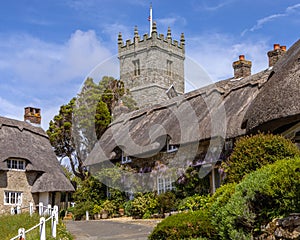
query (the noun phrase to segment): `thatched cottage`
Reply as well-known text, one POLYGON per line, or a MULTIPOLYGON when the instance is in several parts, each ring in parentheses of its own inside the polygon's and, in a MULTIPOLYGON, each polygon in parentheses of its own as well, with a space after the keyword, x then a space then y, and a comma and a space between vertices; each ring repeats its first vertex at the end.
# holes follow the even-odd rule
POLYGON ((73 192, 74 188, 70 181, 66 177, 58 161, 46 134, 38 124, 40 124, 40 109, 32 108, 29 107, 25 109, 25 122, 21 121, 0 117, 0 146, 1 150, 0 155, 0 199, 3 199, 0 203, 0 212, 8 212, 12 206, 16 206, 27 207, 31 201, 36 205, 41 201, 45 205, 50 204, 52 205, 61 203, 61 192, 73 192))
MULTIPOLYGON (((251 61, 245 60, 244 55, 240 56, 238 61, 233 63, 234 77, 196 90, 157 104, 129 113, 121 115, 112 123, 91 152, 85 164, 89 166, 92 172, 97 172, 100 166, 108 166, 107 162, 127 164, 136 169, 138 174, 149 173, 149 177, 138 181, 152 182, 151 187, 159 193, 172 189, 172 182, 181 174, 176 172, 174 177, 174 170, 179 172, 189 166, 200 167, 200 175, 204 176, 208 174, 210 181, 210 191, 214 192, 220 181, 222 174, 218 169, 219 164, 231 150, 235 139, 247 134, 259 131, 271 132, 285 135, 300 144, 300 40, 287 51, 285 46, 274 44, 274 49, 268 52, 269 62, 269 68, 258 73, 251 75, 251 61), (172 174, 168 174, 168 169, 173 169, 172 174)), ((132 183, 127 183, 129 189, 132 183)))

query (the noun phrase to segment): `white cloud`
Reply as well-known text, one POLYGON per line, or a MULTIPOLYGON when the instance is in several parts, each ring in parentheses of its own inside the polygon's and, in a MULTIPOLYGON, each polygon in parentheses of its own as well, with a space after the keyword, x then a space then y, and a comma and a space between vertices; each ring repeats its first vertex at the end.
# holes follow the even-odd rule
POLYGON ((268 63, 267 58, 268 45, 265 40, 257 41, 253 41, 249 40, 241 43, 232 38, 227 35, 223 34, 206 34, 199 37, 195 37, 190 39, 185 40, 190 43, 187 46, 186 55, 191 58, 195 60, 210 76, 213 81, 222 80, 233 76, 233 72, 232 63, 237 60, 239 55, 245 55, 246 59, 252 61, 252 74, 262 70, 266 68, 268 63))
MULTIPOLYGON (((69 101, 71 97, 75 96, 81 84, 88 73, 99 63, 111 56, 110 52, 97 38, 95 31, 86 31, 76 30, 65 43, 60 44, 43 41, 35 37, 28 35, 20 35, 16 34, 9 36, 4 36, 0 35, 0 69, 1 73, 0 86, 0 115, 18 118, 23 117, 23 108, 26 106, 40 107, 46 115, 43 119, 50 120, 53 116, 51 117, 60 105, 65 104, 69 101)), ((43 120, 43 126, 48 126, 48 123, 43 120)))
POLYGON ((300 4, 297 4, 290 6, 285 9, 284 12, 280 13, 273 14, 263 18, 257 20, 256 24, 250 28, 249 29, 245 29, 241 34, 241 36, 244 36, 247 32, 251 31, 252 32, 256 30, 260 29, 267 23, 275 20, 279 18, 286 17, 294 13, 299 7, 300 9, 300 4))

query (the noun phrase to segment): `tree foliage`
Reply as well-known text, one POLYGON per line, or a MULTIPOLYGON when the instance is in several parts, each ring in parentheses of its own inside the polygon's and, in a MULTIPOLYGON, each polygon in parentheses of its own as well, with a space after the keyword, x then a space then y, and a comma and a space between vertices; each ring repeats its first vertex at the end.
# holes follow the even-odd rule
MULTIPOLYGON (((83 166, 84 161, 96 142, 102 135, 112 120, 112 112, 117 103, 126 95, 127 99, 130 99, 130 94, 124 87, 124 83, 111 77, 104 76, 98 84, 94 83, 93 78, 87 78, 82 88, 80 93, 67 104, 61 106, 58 114, 50 121, 47 133, 57 156, 62 159, 67 158, 69 161, 73 174, 83 180, 86 179, 87 175, 83 166)), ((128 102, 132 105, 132 100, 128 102)))

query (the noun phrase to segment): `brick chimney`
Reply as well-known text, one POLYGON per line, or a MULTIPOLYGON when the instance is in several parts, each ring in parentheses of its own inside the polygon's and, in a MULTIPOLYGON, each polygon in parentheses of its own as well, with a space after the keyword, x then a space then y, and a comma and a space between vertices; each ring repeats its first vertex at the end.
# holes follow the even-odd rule
POLYGON ((244 55, 240 55, 238 61, 233 62, 234 74, 234 78, 238 78, 250 76, 251 74, 251 70, 252 62, 247 60, 245 60, 245 56, 244 55))
POLYGON ((27 122, 28 122, 35 125, 40 125, 41 123, 41 110, 39 108, 27 107, 25 108, 24 121, 27 122))
POLYGON ((280 44, 274 44, 274 49, 270 51, 267 53, 269 60, 269 67, 274 66, 277 61, 278 61, 280 57, 284 55, 286 52, 286 46, 280 46, 280 44))

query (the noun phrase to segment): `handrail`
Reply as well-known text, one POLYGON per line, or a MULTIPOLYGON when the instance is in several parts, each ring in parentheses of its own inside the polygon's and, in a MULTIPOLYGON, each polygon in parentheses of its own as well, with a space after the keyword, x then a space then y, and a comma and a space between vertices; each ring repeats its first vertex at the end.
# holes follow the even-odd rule
POLYGON ((40 218, 40 223, 39 223, 36 225, 25 231, 25 229, 23 228, 19 228, 18 231, 18 235, 9 240, 24 239, 26 238, 26 234, 38 227, 40 227, 40 240, 46 240, 46 229, 45 231, 46 223, 47 221, 51 220, 51 232, 52 237, 56 238, 56 226, 58 223, 58 206, 55 205, 51 210, 52 212, 50 216, 46 219, 43 217, 40 218))

